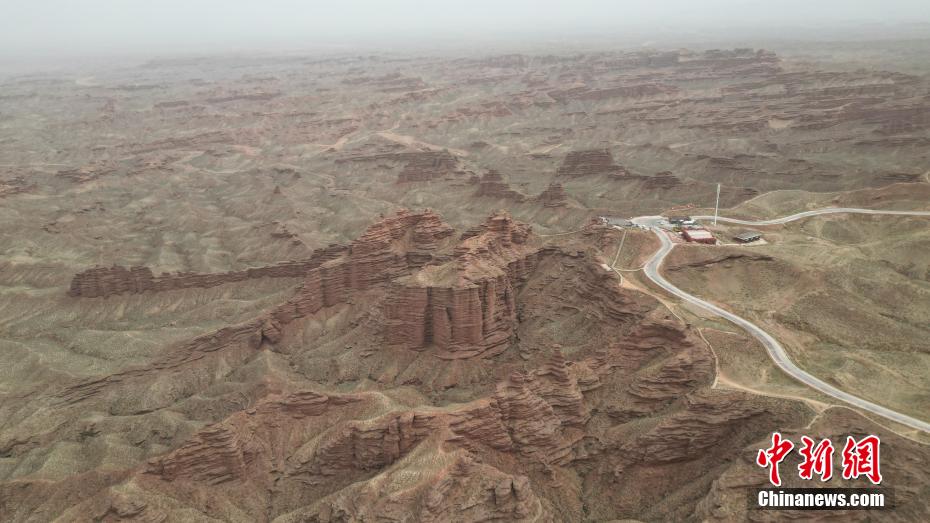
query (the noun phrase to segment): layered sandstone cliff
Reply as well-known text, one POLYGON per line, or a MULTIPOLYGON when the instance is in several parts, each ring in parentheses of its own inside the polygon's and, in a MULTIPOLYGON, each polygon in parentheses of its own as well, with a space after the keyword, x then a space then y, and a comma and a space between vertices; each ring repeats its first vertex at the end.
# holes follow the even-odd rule
MULTIPOLYGON (((156 394, 132 398, 122 396, 120 390, 129 380, 142 379, 153 382, 190 379, 181 374, 158 374, 202 359, 206 355, 226 349, 242 357, 266 343, 275 344, 280 342, 288 325, 328 308, 345 303, 354 296, 418 269, 433 260, 433 253, 455 232, 435 213, 428 210, 420 212, 402 210, 371 225, 360 237, 347 246, 335 246, 319 251, 312 260, 301 266, 303 280, 291 298, 264 314, 249 321, 199 336, 166 350, 162 357, 143 368, 132 368, 106 377, 83 380, 66 386, 56 395, 61 404, 75 404, 102 394, 114 401, 112 409, 127 413, 148 410, 175 400, 187 393, 184 389, 168 387, 156 394)), ((130 286, 150 281, 145 277, 150 271, 115 270, 105 274, 119 274, 118 286, 108 279, 104 284, 82 287, 111 295, 120 292, 142 292, 149 289, 130 286)))
MULTIPOLYGON (((131 513, 133 517, 156 520, 179 516, 178 506, 202 506, 205 496, 213 497, 217 504, 204 509, 207 515, 221 518, 232 507, 249 512, 263 509, 287 521, 361 520, 374 517, 401 521, 498 520, 549 519, 553 516, 552 505, 541 500, 527 476, 506 459, 499 463, 484 463, 482 457, 488 450, 544 467, 566 467, 579 457, 575 449, 584 435, 581 429, 591 417, 575 370, 558 352, 537 371, 512 374, 489 396, 447 409, 425 407, 364 417, 382 401, 380 393, 325 394, 309 390, 270 394, 254 406, 194 432, 178 449, 154 458, 132 472, 132 481, 140 487, 127 495, 114 490, 105 491, 84 503, 83 511, 131 513), (428 455, 440 457, 424 462, 418 475, 401 480, 405 466, 428 455), (382 482, 363 481, 377 476, 396 479, 382 482), (159 499, 175 499, 175 503, 162 505, 159 499)), ((587 366, 578 365, 579 372, 587 372, 587 366)))
POLYGON ((525 196, 512 189, 509 184, 505 182, 501 174, 495 170, 490 170, 480 178, 478 182, 478 187, 475 193, 475 196, 506 199, 520 202, 524 200, 525 196))
POLYGON ((572 151, 567 154, 558 170, 558 175, 568 177, 575 177, 593 175, 620 175, 625 174, 625 170, 620 166, 615 164, 613 157, 608 149, 594 149, 590 150, 572 151))
POLYGON ((141 266, 127 268, 122 266, 96 267, 77 274, 73 277, 68 294, 74 297, 88 298, 148 292, 156 292, 189 288, 205 288, 257 278, 307 277, 307 283, 312 286, 318 281, 346 280, 345 284, 354 289, 366 288, 374 283, 386 281, 411 266, 419 266, 430 257, 438 242, 450 236, 454 231, 432 211, 417 213, 404 210, 371 226, 363 235, 348 246, 333 245, 316 251, 306 260, 284 262, 272 265, 222 273, 201 273, 185 272, 155 276, 150 268, 141 266), (394 243, 403 243, 399 250, 393 248, 394 243))
POLYGON ((409 153, 404 156, 406 162, 398 177, 398 183, 430 181, 459 171, 457 158, 448 151, 422 151, 424 152, 409 153))
POLYGON ((68 295, 75 297, 91 298, 104 297, 122 294, 134 294, 146 292, 156 292, 189 288, 207 288, 219 285, 259 278, 294 278, 303 276, 310 270, 343 254, 345 247, 335 245, 316 251, 308 260, 282 262, 274 265, 220 273, 196 273, 192 272, 166 273, 155 276, 150 268, 143 266, 125 267, 117 265, 110 267, 94 267, 73 276, 68 295))
POLYGON ((572 361, 556 349, 530 370, 512 372, 486 394, 468 402, 444 406, 400 407, 381 392, 325 393, 307 389, 269 393, 254 404, 196 431, 174 450, 156 456, 127 473, 118 486, 101 488, 76 508, 106 521, 118 514, 144 520, 174 519, 193 509, 214 519, 229 519, 235 514, 262 514, 279 521, 349 521, 375 519, 406 521, 541 521, 585 518, 618 519, 634 507, 615 483, 629 484, 637 496, 656 497, 671 490, 690 500, 696 496, 684 481, 713 463, 731 463, 730 441, 745 445, 764 432, 762 420, 787 421, 786 412, 769 402, 752 402, 742 393, 702 392, 712 378, 712 353, 671 324, 654 324, 647 320, 626 341, 572 361), (616 404, 630 394, 653 398, 638 420, 616 416, 616 404), (668 465, 682 468, 679 474, 655 474, 668 465), (644 374, 671 379, 629 381, 644 374), (584 509, 577 500, 582 496, 593 501, 584 509))
POLYGON ((390 344, 420 351, 432 346, 436 355, 443 358, 466 358, 485 353, 492 354, 506 347, 513 337, 516 324, 516 290, 534 266, 539 251, 528 245, 529 227, 514 222, 508 213, 497 213, 477 228, 467 231, 453 251, 453 259, 445 264, 427 267, 412 276, 394 281, 384 309, 386 320, 385 339, 390 344))

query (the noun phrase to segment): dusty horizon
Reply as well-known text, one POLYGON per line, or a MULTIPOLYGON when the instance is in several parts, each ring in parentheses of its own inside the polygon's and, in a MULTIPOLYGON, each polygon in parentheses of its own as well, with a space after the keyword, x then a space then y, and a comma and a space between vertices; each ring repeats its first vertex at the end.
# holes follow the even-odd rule
POLYGON ((464 6, 455 3, 402 1, 392 4, 390 11, 369 0, 358 0, 332 5, 305 5, 287 0, 272 0, 259 6, 241 2, 199 1, 191 4, 173 0, 149 6, 111 0, 94 0, 77 5, 55 0, 8 6, 0 25, 0 60, 87 56, 150 55, 308 50, 388 50, 435 49, 528 44, 568 45, 604 39, 632 45, 675 45, 695 41, 748 42, 761 39, 811 39, 930 38, 930 11, 922 1, 881 2, 870 0, 852 5, 834 0, 814 3, 792 0, 775 6, 754 0, 705 0, 699 3, 675 0, 656 5, 638 0, 619 4, 595 0, 564 3, 517 1, 504 4, 482 0, 464 6))

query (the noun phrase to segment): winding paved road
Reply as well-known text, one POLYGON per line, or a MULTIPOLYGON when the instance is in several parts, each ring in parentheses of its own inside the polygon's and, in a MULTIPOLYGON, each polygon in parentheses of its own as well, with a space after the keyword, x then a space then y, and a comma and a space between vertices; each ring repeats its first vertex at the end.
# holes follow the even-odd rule
MULTIPOLYGON (((673 285, 660 274, 659 270, 666 257, 675 245, 659 225, 663 218, 655 216, 634 218, 635 223, 648 227, 657 235, 661 242, 661 246, 645 265, 644 270, 647 277, 662 288, 685 301, 700 307, 732 322, 741 327, 762 343, 771 358, 780 369, 799 381, 825 394, 859 408, 921 431, 930 433, 930 423, 913 418, 843 391, 806 372, 793 363, 784 348, 768 333, 750 321, 690 294, 673 285)), ((922 211, 888 211, 848 208, 829 208, 803 212, 777 219, 756 221, 743 220, 718 217, 718 221, 756 226, 782 224, 812 216, 837 213, 920 216, 930 216, 930 212, 922 211)), ((693 218, 706 220, 714 218, 711 216, 697 216, 693 218)))
MULTIPOLYGON (((816 210, 802 212, 784 217, 775 219, 755 221, 721 217, 716 218, 720 222, 731 223, 755 226, 773 225, 784 224, 793 221, 813 216, 838 213, 855 214, 888 215, 913 216, 930 216, 930 211, 906 211, 876 210, 853 208, 825 208, 816 210)), ((693 218, 697 220, 713 220, 714 216, 694 216, 693 218)))

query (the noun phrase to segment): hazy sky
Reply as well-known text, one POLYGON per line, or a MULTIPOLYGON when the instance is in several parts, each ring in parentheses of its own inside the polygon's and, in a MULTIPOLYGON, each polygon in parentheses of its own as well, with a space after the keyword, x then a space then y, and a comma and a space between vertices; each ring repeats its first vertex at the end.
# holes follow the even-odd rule
POLYGON ((5 0, 0 0, 0 55, 150 51, 193 52, 257 48, 313 46, 321 42, 367 41, 387 45, 397 41, 434 39, 467 41, 471 38, 542 38, 589 34, 646 35, 650 33, 699 30, 735 31, 760 30, 778 34, 773 28, 829 29, 863 23, 888 24, 930 23, 930 0, 572 0, 559 2, 548 0, 383 0, 5 0))

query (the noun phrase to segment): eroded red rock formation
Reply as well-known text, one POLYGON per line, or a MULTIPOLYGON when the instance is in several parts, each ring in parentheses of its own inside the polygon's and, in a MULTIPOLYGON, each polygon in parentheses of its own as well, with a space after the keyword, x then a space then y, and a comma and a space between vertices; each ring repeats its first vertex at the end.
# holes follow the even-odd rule
POLYGON ((467 358, 503 350, 512 339, 516 325, 515 291, 534 267, 538 251, 527 244, 529 227, 515 222, 507 213, 497 213, 482 225, 465 233, 453 252, 454 260, 439 266, 430 266, 407 278, 395 281, 385 307, 386 339, 390 344, 417 350, 433 347, 437 356, 445 358, 467 358))
MULTIPOLYGON (((103 485, 80 508, 87 513, 121 514, 140 519, 170 519, 191 506, 216 519, 233 510, 289 520, 329 521, 377 518, 420 521, 581 519, 584 514, 577 497, 611 489, 616 481, 632 481, 631 485, 688 490, 686 482, 711 463, 724 467, 734 459, 727 441, 747 445, 765 431, 754 421, 792 419, 788 412, 769 401, 750 401, 748 394, 700 389, 712 381, 714 363, 710 350, 692 342, 673 325, 645 323, 624 343, 571 362, 557 349, 534 370, 512 372, 483 397, 446 407, 427 406, 384 410, 386 398, 381 392, 322 393, 307 389, 270 393, 255 404, 196 431, 174 450, 153 457, 117 481, 133 483, 133 490, 103 485), (617 411, 625 396, 639 398, 635 413, 617 411), (654 475, 666 465, 684 467, 679 474, 654 475), (582 470, 593 481, 580 483, 572 479, 582 470), (627 420, 644 418, 631 433, 627 420)), ((604 520, 622 514, 628 501, 609 497, 591 507, 604 520)), ((649 493, 636 486, 636 495, 659 496, 661 491, 649 493)))
POLYGON ((69 294, 74 297, 104 297, 130 293, 155 292, 188 288, 205 288, 257 278, 276 277, 306 277, 305 286, 314 286, 318 282, 339 283, 327 288, 331 296, 342 295, 345 289, 365 289, 373 284, 387 281, 411 266, 416 267, 431 257, 430 253, 442 239, 449 237, 454 231, 432 211, 417 213, 404 210, 373 225, 360 237, 348 246, 333 245, 316 251, 306 260, 285 262, 274 265, 224 273, 183 273, 154 275, 150 268, 140 266, 128 268, 120 266, 91 268, 73 276, 69 294), (392 246, 398 242, 403 243, 403 253, 398 253, 392 246))
POLYGON ((603 174, 612 175, 620 175, 626 171, 620 166, 615 164, 613 157, 609 150, 605 149, 593 149, 595 150, 572 151, 567 154, 558 170, 558 175, 563 176, 572 177, 603 174))
MULTIPOLYGON (((165 413, 231 404, 196 427, 139 435, 141 459, 118 475, 91 476, 80 485, 58 485, 83 495, 73 510, 104 522, 118 517, 170 521, 194 510, 214 519, 229 519, 229 514, 258 514, 283 521, 318 521, 380 519, 428 521, 468 520, 613 520, 660 505, 669 491, 680 497, 673 510, 693 510, 707 490, 693 488, 710 467, 737 467, 740 453, 778 426, 803 426, 800 408, 769 398, 710 387, 716 370, 713 352, 648 296, 618 288, 616 278, 599 267, 596 253, 555 246, 536 248, 529 228, 500 212, 456 239, 435 213, 402 211, 378 221, 337 256, 309 270, 300 289, 287 302, 246 323, 201 336, 168 351, 159 361, 67 387, 50 408, 77 413, 105 409, 119 420, 165 419, 165 413), (238 390, 214 403, 203 403, 203 396, 225 390, 240 372, 282 358, 293 365, 286 373, 306 372, 297 362, 321 349, 302 327, 319 323, 337 329, 330 336, 347 336, 332 320, 346 315, 358 297, 372 302, 348 324, 367 323, 360 338, 374 355, 364 356, 344 345, 329 359, 313 359, 311 365, 360 365, 357 360, 383 358, 353 380, 404 386, 326 393, 312 380, 292 381, 275 368, 262 372, 262 380, 243 397, 238 390), (567 351, 532 336, 554 317, 585 334, 567 351), (429 396, 478 376, 478 381, 452 401, 408 403, 410 389, 429 396), (535 357, 513 362, 513 352, 486 359, 502 349, 530 350, 535 357), (427 386, 424 378, 436 372, 463 377, 427 386), (263 346, 279 351, 273 355, 255 351, 263 346), (405 375, 390 372, 395 362, 405 375), (295 352, 279 350, 291 343, 295 352)), ((100 431, 110 437, 124 425, 81 425, 0 443, 0 453, 28 452, 42 440, 56 441, 100 431)), ((49 488, 46 480, 33 482, 27 478, 0 492, 0 508, 18 519, 49 488)), ((344 383, 342 371, 334 370, 321 383, 344 383)), ((681 519, 666 507, 656 512, 681 519)))
POLYGON ((667 190, 682 185, 682 181, 670 171, 657 172, 655 176, 649 177, 641 177, 644 181, 644 188, 652 190, 667 190))
POLYGON ((259 278, 302 277, 310 270, 329 260, 341 255, 346 247, 334 245, 317 251, 308 260, 283 262, 273 265, 223 273, 196 273, 190 272, 164 273, 156 277, 150 268, 143 266, 126 267, 115 265, 111 267, 95 267, 77 274, 73 277, 68 294, 73 297, 89 298, 148 292, 156 292, 189 288, 207 288, 219 285, 259 278))
MULTIPOLYGON (((433 211, 414 212, 402 210, 371 225, 362 235, 348 246, 332 246, 317 252, 314 258, 297 265, 304 280, 293 296, 284 303, 255 319, 194 338, 173 348, 160 360, 142 369, 132 369, 103 378, 81 381, 65 388, 58 396, 64 404, 73 404, 105 392, 113 397, 119 396, 111 388, 123 384, 126 380, 148 376, 156 380, 159 372, 191 362, 224 348, 237 348, 241 354, 259 348, 264 342, 279 343, 288 324, 327 308, 345 303, 355 295, 422 267, 433 259, 433 253, 454 231, 433 211)), ((130 269, 118 268, 92 271, 81 279, 79 289, 111 295, 126 292, 141 292, 160 289, 146 287, 154 280, 149 278, 152 273, 144 268, 130 269)), ((171 399, 152 395, 141 400, 145 405, 157 404, 171 399)), ((198 276, 207 276, 206 281, 225 283, 212 275, 192 275, 196 282, 198 276)), ((127 406, 128 412, 151 407, 127 406)), ((179 281, 190 282, 183 274, 179 281)), ((294 267, 288 266, 286 271, 297 271, 294 267)), ((169 276, 166 282, 178 283, 169 276)), ((176 390, 170 394, 184 394, 176 390)))
POLYGON ((524 200, 525 196, 514 190, 504 180, 501 174, 495 170, 490 170, 480 178, 475 196, 504 199, 520 202, 524 200))

